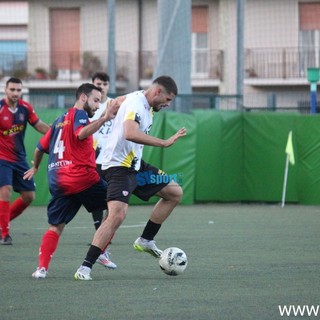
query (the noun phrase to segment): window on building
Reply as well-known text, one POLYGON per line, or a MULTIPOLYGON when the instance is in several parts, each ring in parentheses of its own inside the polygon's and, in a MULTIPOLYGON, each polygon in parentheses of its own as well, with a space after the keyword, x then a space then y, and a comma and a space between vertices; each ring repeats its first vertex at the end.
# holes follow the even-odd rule
POLYGON ((27 73, 27 42, 28 34, 27 36, 28 14, 28 1, 0 1, 0 74, 3 76, 9 76, 24 77, 27 73))
POLYGON ((207 6, 193 6, 192 9, 192 33, 191 37, 192 51, 192 76, 195 77, 200 76, 200 77, 204 76, 208 74, 208 14, 208 10, 207 6))
POLYGON ((62 78, 69 79, 74 74, 80 75, 80 8, 55 9, 50 9, 50 35, 51 57, 51 61, 52 69, 56 70, 58 74, 58 78, 62 78))
POLYGON ((308 67, 320 67, 320 17, 320 3, 299 3, 299 47, 300 69, 300 73, 305 75, 308 67))
POLYGON ((27 44, 27 40, 0 40, 0 71, 2 74, 6 74, 15 70, 24 69, 26 68, 27 44))

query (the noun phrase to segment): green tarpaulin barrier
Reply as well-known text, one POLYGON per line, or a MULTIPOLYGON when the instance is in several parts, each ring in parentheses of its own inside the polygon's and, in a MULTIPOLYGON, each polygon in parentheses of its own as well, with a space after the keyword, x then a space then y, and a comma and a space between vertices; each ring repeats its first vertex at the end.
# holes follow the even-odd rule
MULTIPOLYGON (((171 111, 156 113, 154 123, 150 134, 164 139, 168 138, 183 126, 187 128, 187 136, 180 139, 170 148, 144 147, 144 160, 160 168, 170 175, 176 176, 184 191, 182 204, 190 204, 200 202, 227 202, 242 201, 281 202, 282 196, 286 158, 285 149, 289 132, 292 131, 292 135, 296 164, 289 167, 286 195, 286 202, 306 204, 320 204, 320 115, 302 115, 294 113, 248 112, 205 110, 195 110, 190 114, 176 113, 171 111)), ((35 178, 37 188, 36 199, 33 205, 46 205, 50 197, 47 184, 45 160, 35 178)), ((26 135, 26 144, 29 162, 31 161, 34 149, 41 135, 28 127, 26 135)), ((59 109, 42 109, 37 112, 43 121, 50 123, 64 111, 59 109)), ((145 203, 133 196, 130 204, 140 204, 145 203)), ((158 200, 154 196, 149 203, 154 203, 158 200)))

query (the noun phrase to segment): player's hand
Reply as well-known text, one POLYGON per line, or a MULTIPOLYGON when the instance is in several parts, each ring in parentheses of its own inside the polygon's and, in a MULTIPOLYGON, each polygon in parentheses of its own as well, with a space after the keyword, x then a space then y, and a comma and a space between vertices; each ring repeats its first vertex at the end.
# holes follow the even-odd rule
MULTIPOLYGON (((33 166, 31 168, 24 173, 23 179, 26 180, 31 180, 36 173, 37 173, 38 169, 33 166)), ((32 162, 32 165, 34 165, 34 161, 30 161, 32 162)))
POLYGON ((119 108, 122 103, 126 98, 126 96, 120 96, 116 98, 111 100, 110 100, 107 106, 104 117, 105 117, 106 121, 112 119, 114 119, 117 113, 119 108))
POLYGON ((175 133, 177 134, 175 134, 169 138, 170 139, 165 140, 165 147, 168 147, 172 145, 181 137, 186 136, 187 129, 184 127, 182 128, 175 133))

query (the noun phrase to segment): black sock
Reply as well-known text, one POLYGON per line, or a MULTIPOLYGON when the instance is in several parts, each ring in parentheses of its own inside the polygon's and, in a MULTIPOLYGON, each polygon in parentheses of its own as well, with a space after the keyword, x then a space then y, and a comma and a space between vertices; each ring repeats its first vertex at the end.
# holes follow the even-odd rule
POLYGON ((161 224, 157 224, 149 220, 146 225, 142 234, 141 237, 147 240, 153 240, 156 235, 158 232, 161 226, 161 224))
POLYGON ((92 212, 92 217, 94 222, 94 226, 96 230, 99 228, 102 222, 103 216, 103 211, 96 211, 92 212))
POLYGON ((91 245, 88 251, 85 259, 82 265, 87 267, 92 268, 93 264, 94 264, 101 253, 102 251, 101 249, 93 245, 91 245))

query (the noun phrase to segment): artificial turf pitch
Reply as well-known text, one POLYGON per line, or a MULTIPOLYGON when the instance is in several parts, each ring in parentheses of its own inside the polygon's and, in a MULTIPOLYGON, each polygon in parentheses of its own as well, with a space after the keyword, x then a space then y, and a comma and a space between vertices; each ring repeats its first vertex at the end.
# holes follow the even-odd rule
POLYGON ((132 246, 133 241, 140 235, 152 206, 131 206, 127 217, 110 246, 111 258, 119 267, 114 271, 108 270, 99 265, 95 265, 92 273, 93 281, 77 281, 72 277, 85 256, 94 231, 91 215, 82 209, 75 218, 65 229, 50 266, 48 278, 41 280, 30 277, 37 265, 38 248, 43 234, 47 227, 45 207, 31 207, 11 224, 12 246, 0 246, 0 320, 46 320, 55 319, 64 320, 101 319, 120 320, 183 319, 252 320, 296 319, 296 316, 280 315, 279 305, 316 306, 320 304, 320 208, 315 206, 286 205, 283 209, 278 205, 246 204, 207 204, 190 206, 179 206, 163 226, 156 238, 158 247, 163 249, 172 246, 180 247, 188 255, 189 263, 185 273, 176 277, 167 276, 160 270, 157 259, 147 254, 135 251, 132 246))

